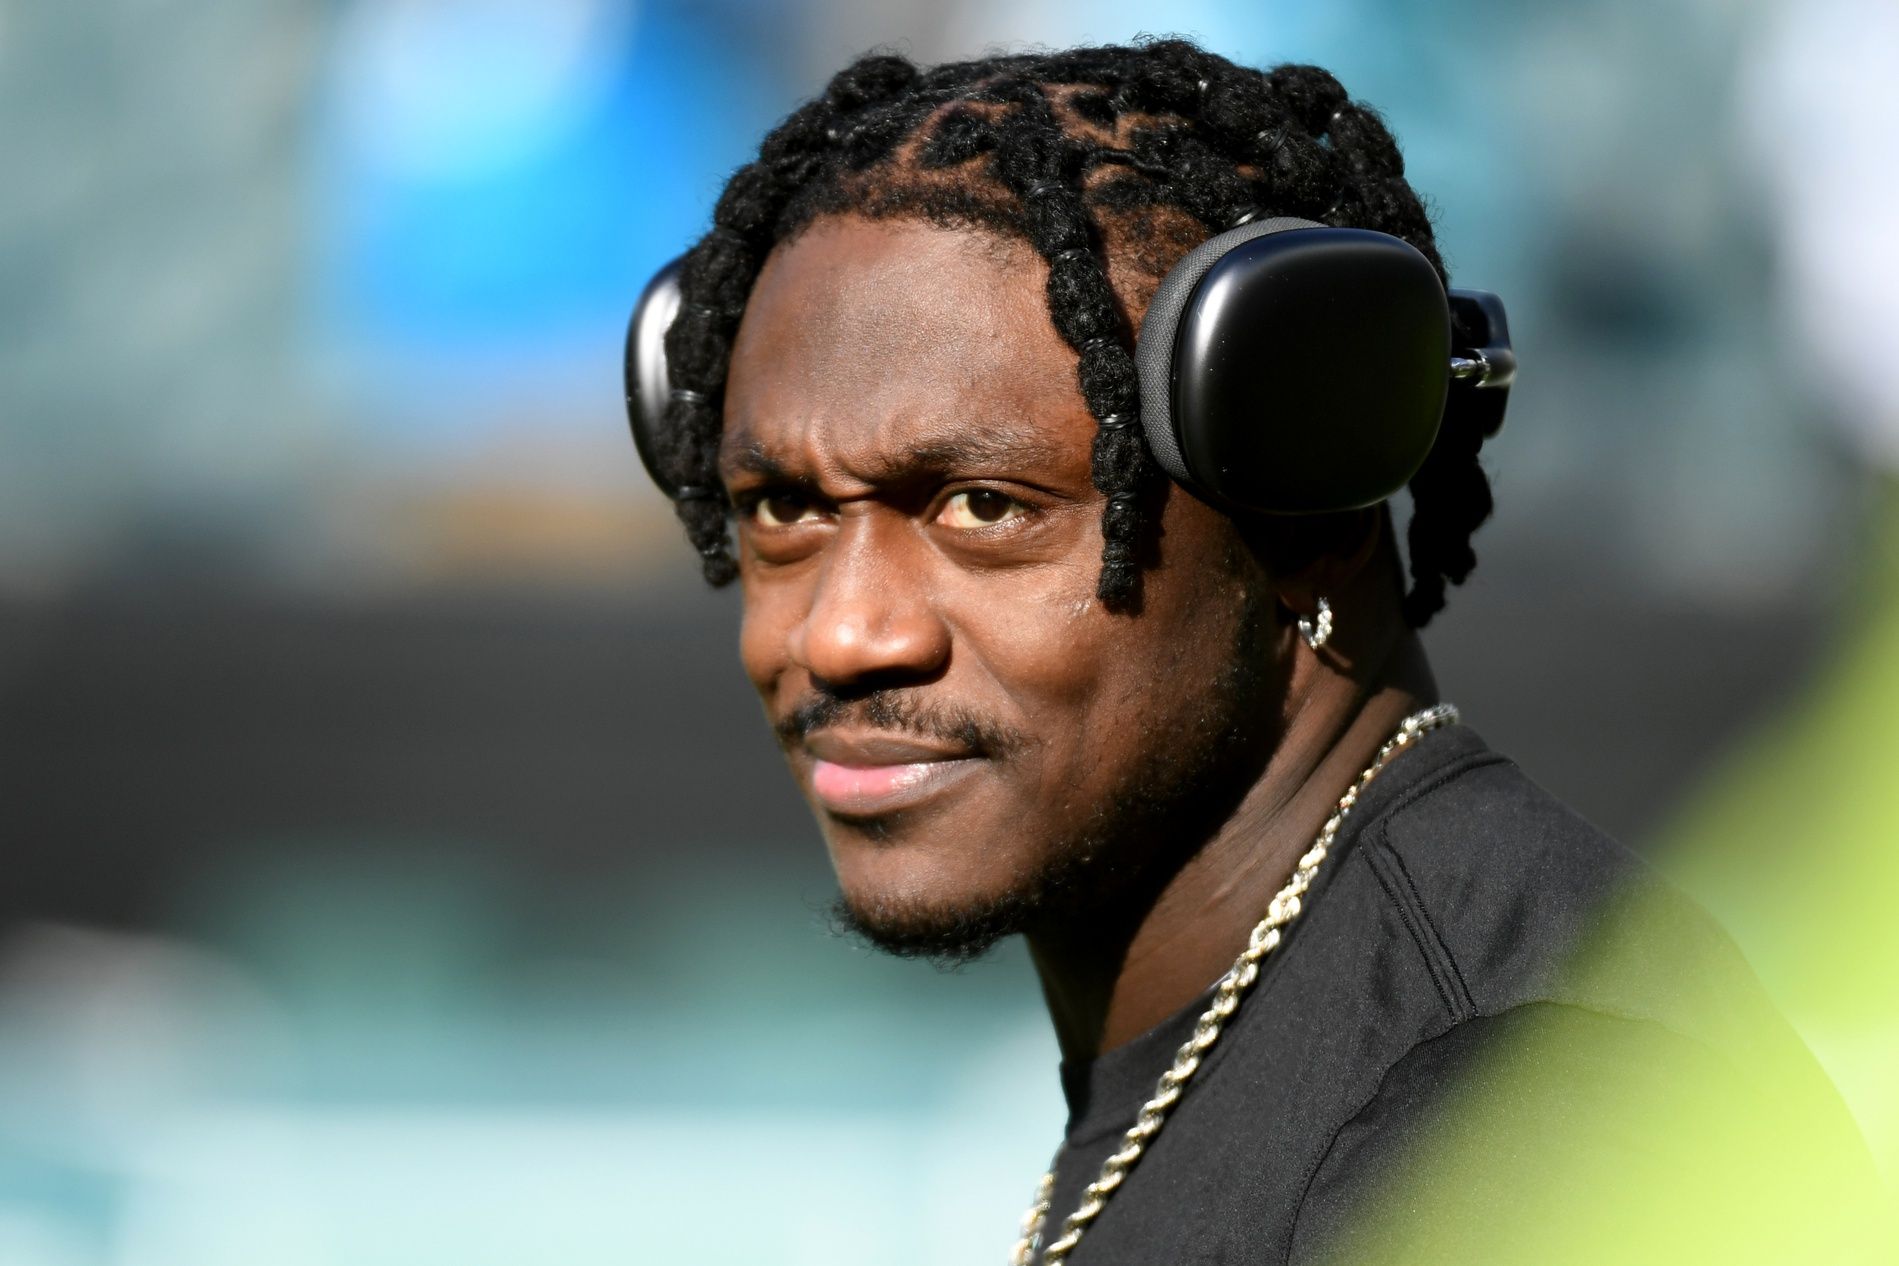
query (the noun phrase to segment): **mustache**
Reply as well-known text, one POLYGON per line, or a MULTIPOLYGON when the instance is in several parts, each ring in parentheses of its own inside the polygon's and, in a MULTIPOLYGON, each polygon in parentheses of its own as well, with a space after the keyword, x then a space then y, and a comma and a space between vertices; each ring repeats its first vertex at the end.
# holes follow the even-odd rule
POLYGON ((773 725, 780 744, 790 749, 816 730, 842 726, 885 731, 951 743, 984 757, 1004 756, 1023 748, 1028 740, 1018 732, 956 705, 927 703, 904 691, 884 689, 849 698, 818 690, 803 700, 773 725))

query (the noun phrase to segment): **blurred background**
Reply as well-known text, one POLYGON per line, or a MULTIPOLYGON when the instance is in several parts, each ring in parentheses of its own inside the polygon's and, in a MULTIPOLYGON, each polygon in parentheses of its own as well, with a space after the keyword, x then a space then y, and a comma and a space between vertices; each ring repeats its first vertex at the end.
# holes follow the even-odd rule
POLYGON ((624 315, 647 276, 703 229, 720 184, 770 126, 859 51, 886 44, 929 62, 1014 44, 1113 41, 1164 28, 1251 64, 1316 60, 1388 115, 1457 281, 1505 294, 1524 365, 1507 429, 1487 452, 1500 512, 1477 539, 1482 566, 1426 635, 1445 690, 1479 731, 1597 823, 1657 857, 1725 920, 1838 1082, 1891 1176, 1899 1164, 1899 951, 1885 905, 1899 889, 1890 728, 1899 700, 1899 244, 1889 227, 1899 16, 1871 0, 1706 0, 1202 2, 859 0, 0 0, 0 1211, 0 1261, 13 1266, 593 1262, 959 1263, 1000 1259, 1063 1121, 1052 1040, 1019 949, 950 976, 875 958, 823 930, 829 869, 737 668, 735 598, 709 592, 626 439, 618 372, 624 315))

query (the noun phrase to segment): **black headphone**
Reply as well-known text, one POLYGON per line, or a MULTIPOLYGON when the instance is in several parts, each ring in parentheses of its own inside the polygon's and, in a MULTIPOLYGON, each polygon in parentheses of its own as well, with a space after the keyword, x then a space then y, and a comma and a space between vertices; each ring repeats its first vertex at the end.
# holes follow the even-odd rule
MULTIPOLYGON (((1235 513, 1311 514, 1373 506, 1402 488, 1425 462, 1446 413, 1457 412, 1490 436, 1500 428, 1516 364, 1500 299, 1486 292, 1445 289, 1426 257, 1398 237, 1369 230, 1327 227, 1303 219, 1279 218, 1240 223, 1184 255, 1163 279, 1145 315, 1135 350, 1145 437, 1160 467, 1200 498, 1235 513)), ((668 378, 663 338, 680 305, 678 258, 651 280, 632 311, 625 344, 625 390, 633 436, 646 470, 670 499, 707 495, 708 490, 681 488, 662 473, 654 436, 674 391, 668 378)))

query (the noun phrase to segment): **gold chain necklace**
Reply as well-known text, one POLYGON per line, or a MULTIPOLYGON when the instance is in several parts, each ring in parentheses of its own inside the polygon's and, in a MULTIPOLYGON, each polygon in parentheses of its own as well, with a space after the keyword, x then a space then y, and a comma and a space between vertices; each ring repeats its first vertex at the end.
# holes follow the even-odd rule
MULTIPOLYGON (((1258 975, 1260 961, 1281 943, 1286 928, 1301 912, 1302 899, 1362 791, 1396 754, 1428 732, 1459 720, 1458 710, 1451 704, 1437 704, 1408 716, 1342 797, 1284 887, 1272 898, 1266 916, 1253 928, 1248 945, 1219 983, 1211 1003, 1197 1021, 1193 1035, 1179 1047, 1172 1065, 1160 1078, 1154 1094, 1141 1109, 1134 1124, 1124 1133, 1121 1148, 1106 1159, 1096 1180, 1085 1189, 1080 1206, 1065 1220, 1061 1237, 1048 1245, 1041 1258, 1042 1266, 1064 1262, 1157 1135, 1191 1079, 1258 975)), ((1033 1266, 1052 1199, 1055 1175, 1053 1166, 1040 1181, 1035 1199, 1022 1221, 1022 1234, 1011 1256, 1011 1266, 1033 1266)))

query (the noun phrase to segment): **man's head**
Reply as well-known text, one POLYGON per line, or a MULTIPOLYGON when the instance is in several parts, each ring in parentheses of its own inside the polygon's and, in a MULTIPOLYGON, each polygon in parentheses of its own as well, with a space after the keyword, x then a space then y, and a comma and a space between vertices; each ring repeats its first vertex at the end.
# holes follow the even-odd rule
POLYGON ((1349 619, 1388 642, 1441 606, 1444 583, 1469 571, 1469 532, 1490 508, 1473 436, 1447 433, 1413 483, 1412 588, 1404 597, 1382 510, 1294 524, 1239 523, 1166 483, 1142 443, 1131 337, 1162 275, 1192 246, 1247 214, 1290 215, 1402 235, 1437 263, 1428 225, 1384 127, 1316 68, 1287 66, 1264 76, 1175 41, 1151 46, 996 59, 921 72, 900 58, 865 58, 773 133, 720 199, 713 229, 687 259, 667 353, 680 395, 668 412, 663 457, 679 484, 701 490, 679 509, 715 583, 739 575, 745 592, 743 659, 826 832, 851 917, 884 944, 952 955, 1131 890, 1217 826, 1274 748, 1299 647, 1291 622, 1320 592, 1363 595, 1349 619))

